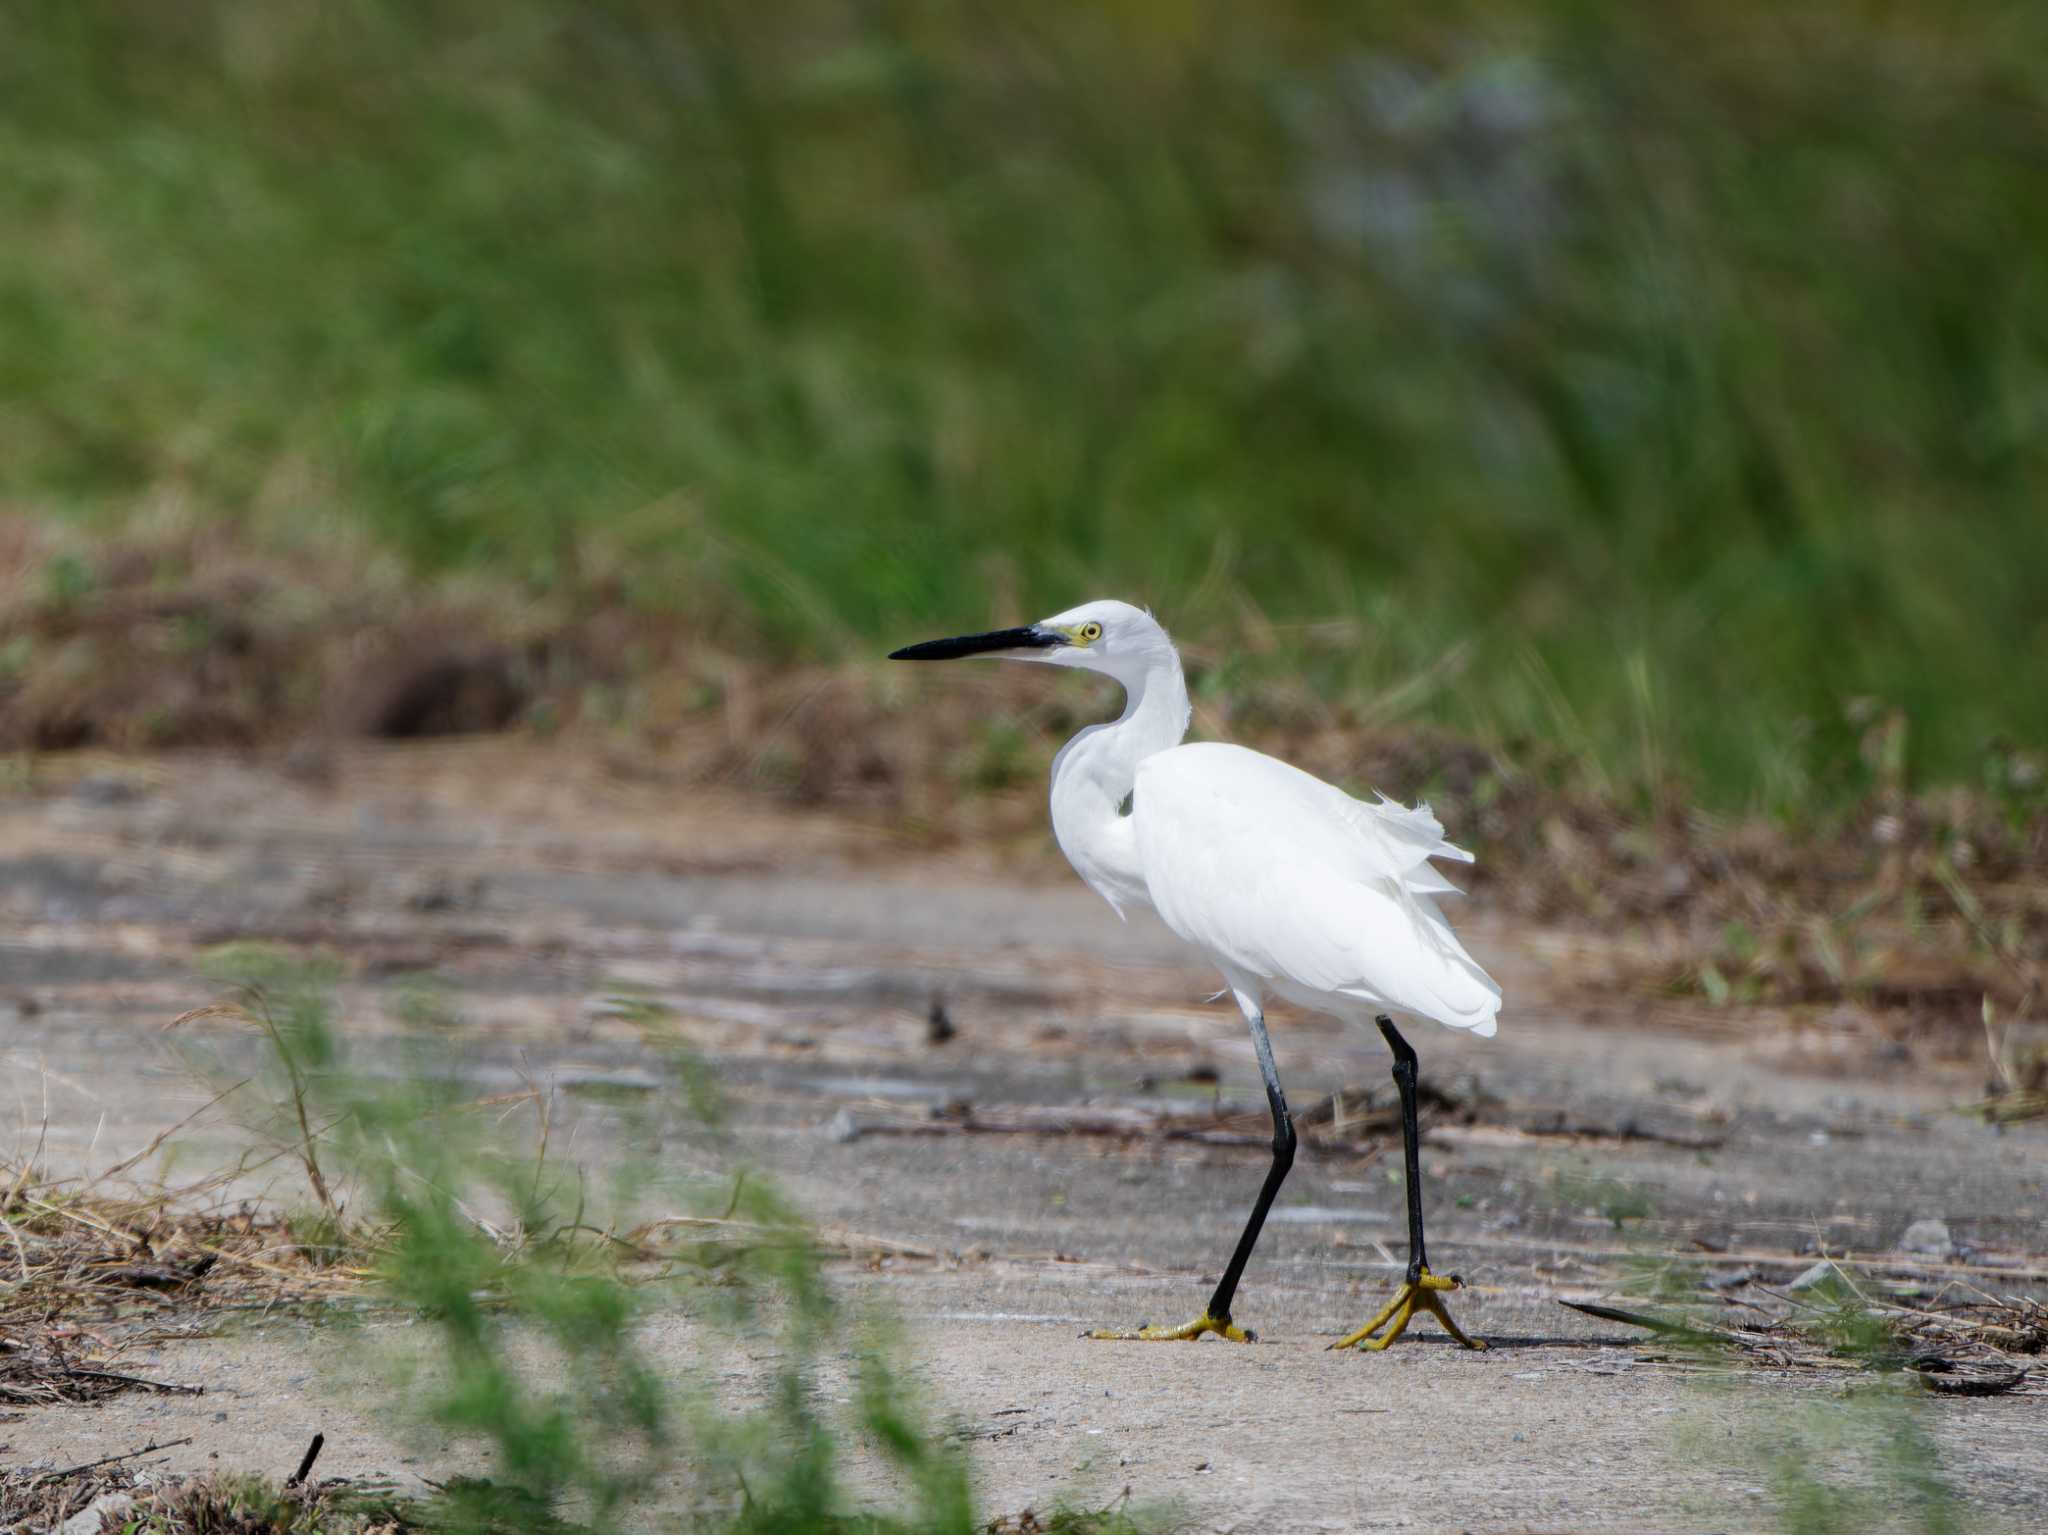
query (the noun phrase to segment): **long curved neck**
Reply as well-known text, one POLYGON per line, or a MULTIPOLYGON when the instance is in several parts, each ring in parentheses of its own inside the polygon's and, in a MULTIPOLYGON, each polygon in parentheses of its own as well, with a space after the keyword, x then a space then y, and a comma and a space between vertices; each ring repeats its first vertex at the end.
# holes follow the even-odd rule
POLYGON ((1126 707, 1118 720, 1086 728, 1067 743, 1055 760, 1052 773, 1051 810, 1055 836, 1074 869, 1120 912, 1127 903, 1150 903, 1125 802, 1132 796, 1138 767, 1148 757, 1178 745, 1186 733, 1192 709, 1178 655, 1169 644, 1153 654, 1143 666, 1117 676, 1126 688, 1126 707))

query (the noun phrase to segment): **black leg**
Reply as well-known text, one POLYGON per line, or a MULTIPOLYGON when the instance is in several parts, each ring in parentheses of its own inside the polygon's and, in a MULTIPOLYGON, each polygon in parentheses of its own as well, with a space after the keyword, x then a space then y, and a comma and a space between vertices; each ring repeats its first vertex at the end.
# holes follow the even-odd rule
POLYGON ((1409 1228, 1410 1254, 1404 1281, 1384 1308, 1362 1327, 1333 1344, 1332 1348, 1362 1347, 1375 1352, 1386 1348, 1401 1336, 1417 1309, 1431 1313, 1457 1342, 1472 1350, 1485 1350, 1486 1344, 1463 1333, 1452 1320, 1442 1298, 1444 1293, 1459 1289, 1463 1283, 1457 1275, 1437 1276, 1428 1269, 1421 1201, 1417 1107, 1418 1058, 1387 1015, 1379 1015, 1376 1022, 1394 1054, 1392 1074, 1400 1095, 1409 1228))
MULTIPOLYGON (((1255 1205, 1230 1260, 1207 1307, 1207 1316, 1220 1323, 1229 1324, 1235 1292, 1275 1197, 1293 1162, 1297 1140, 1290 1114, 1276 1079, 1269 1076, 1266 1085, 1274 1127, 1271 1165, 1255 1205)), ((1261 1056, 1269 1058, 1269 1051, 1261 1050, 1261 1056)), ((1263 1029, 1257 1030, 1263 1044, 1263 1029)))
POLYGON ((1420 1182, 1417 1104, 1418 1057, 1387 1015, 1380 1015, 1375 1022, 1395 1055, 1391 1072, 1399 1093, 1401 1108, 1410 1253, 1406 1277, 1410 1284, 1416 1283, 1427 1266, 1420 1182))
POLYGON ((1135 1333, 1096 1331, 1082 1335, 1096 1339, 1142 1341, 1193 1341, 1211 1333, 1235 1342, 1254 1342, 1254 1335, 1231 1322, 1231 1310, 1237 1288, 1276 1196, 1293 1163, 1297 1139, 1273 1059, 1270 1041, 1256 997, 1240 989, 1237 996, 1250 1028, 1273 1121, 1272 1159, 1266 1178, 1236 1246, 1203 1315, 1180 1327, 1141 1326, 1135 1333))

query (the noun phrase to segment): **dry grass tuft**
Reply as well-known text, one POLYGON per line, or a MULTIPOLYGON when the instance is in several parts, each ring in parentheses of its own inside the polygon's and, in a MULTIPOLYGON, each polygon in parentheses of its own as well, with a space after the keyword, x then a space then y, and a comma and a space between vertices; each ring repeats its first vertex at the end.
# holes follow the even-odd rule
POLYGON ((219 1195, 237 1174, 225 1174, 192 1188, 114 1192, 108 1180, 45 1180, 31 1163, 0 1163, 0 1404, 94 1403, 130 1389, 183 1394, 199 1388, 138 1376, 119 1368, 125 1354, 171 1336, 186 1336, 211 1318, 328 1300, 353 1289, 364 1275, 331 1240, 304 1240, 285 1217, 244 1204, 225 1205, 219 1195))
MULTIPOLYGON (((0 1472, 0 1532, 53 1530, 73 1516, 98 1508, 103 1528, 149 1535, 396 1535, 415 1528, 406 1509, 375 1488, 362 1488, 344 1479, 282 1487, 249 1477, 221 1475, 178 1476, 159 1472, 146 1463, 138 1470, 125 1463, 48 1470, 10 1469, 0 1472)), ((123 1459, 131 1462, 150 1452, 144 1451, 123 1459)))

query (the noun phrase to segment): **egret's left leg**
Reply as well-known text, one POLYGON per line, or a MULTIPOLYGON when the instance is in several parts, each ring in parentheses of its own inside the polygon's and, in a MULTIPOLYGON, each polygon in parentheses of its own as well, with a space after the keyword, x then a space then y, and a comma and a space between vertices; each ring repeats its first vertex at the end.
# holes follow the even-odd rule
POLYGON ((1332 1345, 1332 1349, 1356 1346, 1377 1351, 1385 1349, 1402 1334, 1417 1309, 1431 1313, 1454 1339, 1469 1349, 1484 1349, 1487 1345, 1464 1334, 1451 1318, 1441 1297, 1462 1287, 1458 1275, 1440 1276, 1431 1272, 1427 1262, 1420 1191, 1419 1132, 1416 1107, 1418 1062, 1415 1053, 1386 1015, 1375 1020, 1395 1055, 1392 1073, 1400 1094, 1410 1243, 1409 1261, 1404 1281, 1388 1304, 1368 1323, 1332 1345))
POLYGON ((1134 1332, 1096 1331, 1083 1335, 1093 1339, 1127 1341, 1194 1341, 1211 1332, 1229 1341, 1254 1342, 1256 1335, 1232 1323, 1231 1308, 1240 1279, 1278 1191, 1292 1165, 1296 1148, 1296 1135, 1280 1084, 1261 1010, 1253 999, 1240 991, 1238 999, 1250 1026, 1274 1124, 1271 1165, 1257 1200, 1231 1258, 1203 1314, 1180 1327, 1142 1327, 1134 1332))

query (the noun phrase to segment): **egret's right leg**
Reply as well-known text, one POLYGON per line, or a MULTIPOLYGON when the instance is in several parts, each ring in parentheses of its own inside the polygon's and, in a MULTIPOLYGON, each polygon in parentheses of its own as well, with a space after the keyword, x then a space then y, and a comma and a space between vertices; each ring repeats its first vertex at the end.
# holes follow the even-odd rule
POLYGON ((1456 1341, 1468 1349, 1483 1350, 1488 1345, 1465 1334, 1453 1321, 1441 1297, 1462 1287, 1459 1275, 1440 1276, 1430 1270, 1427 1259, 1420 1188, 1419 1133, 1417 1110, 1418 1061, 1414 1051, 1385 1014, 1375 1021, 1394 1054, 1392 1073, 1400 1097, 1410 1250, 1405 1279, 1392 1298, 1372 1320, 1329 1347, 1333 1349, 1356 1347, 1377 1351, 1385 1349, 1403 1333, 1416 1310, 1429 1311, 1456 1341))
POLYGON ((1293 1163, 1297 1138, 1280 1085, 1262 1012, 1256 1001, 1239 991, 1238 1000, 1251 1030, 1273 1121, 1272 1161, 1259 1195, 1230 1260, 1203 1314, 1179 1327, 1145 1326, 1134 1332, 1096 1331, 1083 1335, 1093 1339, 1127 1341, 1194 1341, 1211 1332, 1230 1341, 1255 1342, 1255 1335, 1235 1325, 1231 1318, 1234 1295, 1272 1204, 1293 1163))

